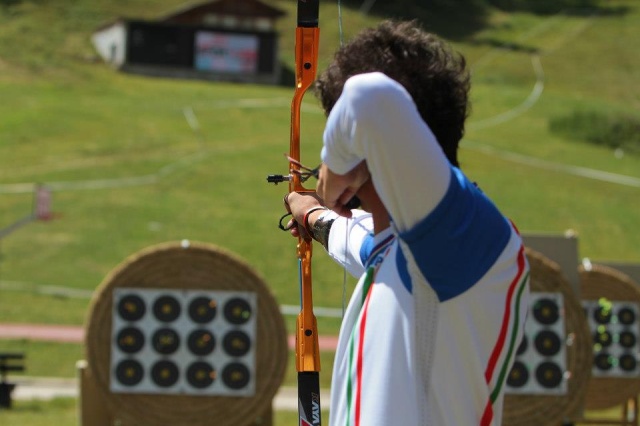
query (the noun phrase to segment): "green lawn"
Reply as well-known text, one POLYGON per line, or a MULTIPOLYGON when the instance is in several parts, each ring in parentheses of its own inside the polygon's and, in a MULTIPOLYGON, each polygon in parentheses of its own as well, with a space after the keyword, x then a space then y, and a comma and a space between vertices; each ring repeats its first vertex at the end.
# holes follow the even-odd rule
MULTIPOLYGON (((132 0, 125 3, 102 0, 0 1, 0 230, 31 212, 33 183, 48 183, 53 189, 53 221, 31 223, 0 240, 0 321, 82 325, 88 313, 89 299, 40 291, 49 286, 92 292, 113 268, 133 253, 157 243, 187 239, 220 245, 247 260, 264 278, 280 304, 296 305, 299 298, 294 240, 276 228, 286 187, 266 185, 265 175, 287 171, 283 153, 288 150, 290 88, 149 78, 119 73, 98 62, 88 37, 100 25, 121 15, 155 18, 183 5, 181 0, 132 0), (194 133, 185 118, 185 110, 193 110, 201 129, 194 133)), ((639 57, 635 40, 640 39, 640 3, 633 0, 602 0, 598 9, 541 16, 523 11, 509 13, 488 7, 478 26, 465 27, 467 21, 435 14, 425 14, 428 23, 441 16, 438 25, 467 59, 472 71, 472 112, 461 151, 462 167, 525 233, 561 233, 572 228, 579 236, 580 257, 640 263, 640 188, 576 176, 570 167, 580 167, 640 179, 640 156, 629 152, 617 156, 612 149, 565 137, 550 131, 551 121, 582 111, 630 115, 640 122, 639 57)), ((83 354, 79 345, 0 340, 0 347, 24 348, 29 354, 29 374, 72 376, 74 361, 83 354)), ((0 413, 0 423, 11 425, 71 424, 75 408, 73 402, 64 401, 20 403, 12 413, 0 413)), ((314 301, 317 306, 342 307, 343 272, 316 248, 314 259, 314 301)), ((310 93, 305 100, 302 121, 303 163, 318 164, 324 116, 310 93)), ((322 4, 320 63, 324 67, 339 44, 336 4, 322 4)), ((294 13, 279 22, 282 63, 292 66, 294 13)), ((346 37, 381 18, 345 7, 343 11, 346 37)), ((339 320, 319 318, 320 334, 337 335, 339 320)), ((276 0, 269 2, 292 13, 296 2, 276 0)), ((330 361, 324 359, 323 385, 328 387, 330 361)), ((296 382, 291 365, 285 383, 296 382)), ((345 289, 349 294, 355 282, 349 278, 345 289)), ((287 316, 287 327, 293 330, 293 319, 287 316)))
MULTIPOLYGON (((290 88, 145 78, 115 72, 99 62, 83 60, 93 54, 87 36, 98 24, 119 13, 116 4, 79 1, 67 12, 56 2, 32 8, 28 2, 0 11, 1 95, 10 102, 0 102, 0 228, 31 212, 32 194, 15 184, 40 182, 52 185, 54 220, 29 224, 1 240, 0 280, 93 290, 110 270, 134 252, 157 243, 185 238, 219 244, 248 260, 262 274, 282 304, 298 303, 293 240, 276 228, 285 187, 265 185, 265 175, 284 171, 288 137, 290 88), (9 49, 21 30, 54 15, 46 44, 42 34, 34 34, 22 50, 9 49), (184 115, 185 108, 192 109, 200 123, 200 134, 191 130, 184 115)), ((492 11, 485 26, 454 45, 467 57, 473 72, 473 110, 461 153, 463 167, 517 224, 523 232, 561 233, 570 228, 579 234, 581 255, 596 259, 638 262, 640 258, 640 234, 637 230, 638 188, 597 181, 519 163, 479 149, 483 147, 565 166, 576 166, 640 178, 640 158, 631 154, 617 159, 611 150, 553 135, 547 125, 552 118, 581 109, 624 110, 638 117, 639 95, 636 83, 640 60, 628 41, 634 37, 640 12, 635 1, 617 0, 602 3, 609 9, 595 13, 548 15, 492 11), (539 79, 544 87, 535 101, 523 108, 539 79), (617 7, 628 7, 626 13, 605 13, 617 7), (538 60, 544 77, 537 76, 534 62, 538 60)), ((45 320, 80 323, 86 313, 81 301, 60 303, 42 295, 30 298, 31 309, 16 309, 24 295, 0 288, 0 302, 4 321, 45 320)), ((341 307, 343 273, 316 249, 315 263, 315 301, 318 306, 341 307)), ((310 93, 303 116, 303 162, 317 164, 324 118, 310 93)), ((327 62, 338 43, 335 4, 323 7, 322 61, 327 62)), ((155 5, 137 0, 126 7, 129 14, 158 15, 176 5, 168 0, 155 5)), ((344 10, 346 37, 378 18, 344 10)), ((290 63, 291 34, 292 16, 282 21, 282 61, 290 63)), ((291 11, 294 2, 276 2, 291 11)))

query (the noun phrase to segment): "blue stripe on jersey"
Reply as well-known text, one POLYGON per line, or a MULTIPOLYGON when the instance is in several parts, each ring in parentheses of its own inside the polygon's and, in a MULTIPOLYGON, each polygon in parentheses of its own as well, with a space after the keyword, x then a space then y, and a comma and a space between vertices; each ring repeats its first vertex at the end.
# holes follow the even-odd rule
POLYGON ((366 265, 366 263, 374 249, 375 240, 374 235, 370 233, 365 237, 364 241, 361 246, 359 254, 362 265, 366 265))
MULTIPOLYGON (((412 284, 410 275, 407 267, 407 263, 402 251, 399 247, 396 252, 396 259, 397 269, 403 285, 410 294, 412 291, 412 284)), ((373 234, 369 234, 364 240, 363 244, 361 246, 359 255, 363 264, 367 265, 373 252, 374 252, 377 246, 374 246, 375 238, 373 234)))
POLYGON ((510 239, 511 228, 507 220, 487 197, 456 168, 452 168, 452 176, 449 187, 444 197, 432 212, 412 229, 399 235, 406 242, 422 273, 437 294, 440 301, 444 302, 461 294, 473 286, 491 267, 497 259, 510 239))
POLYGON ((396 258, 397 270, 400 277, 402 283, 409 293, 412 293, 412 284, 411 277, 408 271, 407 262, 402 250, 399 246, 396 251, 396 258))

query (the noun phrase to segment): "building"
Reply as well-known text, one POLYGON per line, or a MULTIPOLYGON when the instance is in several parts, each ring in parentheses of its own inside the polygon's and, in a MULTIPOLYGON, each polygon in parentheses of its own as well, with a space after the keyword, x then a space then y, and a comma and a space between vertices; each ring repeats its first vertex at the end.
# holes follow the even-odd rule
POLYGON ((97 51, 104 61, 121 71, 158 76, 272 84, 277 84, 280 79, 281 69, 278 57, 278 35, 275 29, 275 22, 286 13, 258 0, 216 0, 185 7, 155 21, 120 18, 96 30, 91 37, 97 51))

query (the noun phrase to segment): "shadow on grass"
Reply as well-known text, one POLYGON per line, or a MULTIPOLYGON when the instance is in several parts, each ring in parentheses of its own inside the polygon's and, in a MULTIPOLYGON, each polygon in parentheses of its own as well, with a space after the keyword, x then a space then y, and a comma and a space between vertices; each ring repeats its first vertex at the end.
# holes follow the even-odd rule
POLYGON ((484 0, 354 0, 343 0, 344 6, 367 14, 386 18, 401 19, 416 19, 421 22, 426 30, 451 40, 462 40, 469 37, 486 26, 490 10, 484 0))
POLYGON ((468 39, 488 25, 488 19, 492 9, 499 9, 506 12, 525 12, 541 15, 549 15, 559 13, 574 16, 590 16, 595 14, 601 16, 621 16, 629 12, 629 7, 612 5, 602 0, 342 0, 344 6, 360 12, 378 16, 399 19, 416 19, 423 23, 424 28, 445 38, 455 41, 462 41, 468 39))
POLYGON ((588 16, 596 14, 602 16, 620 16, 629 12, 629 7, 625 6, 613 6, 602 0, 487 0, 487 3, 496 8, 508 12, 527 12, 539 15, 549 15, 559 13, 572 16, 588 16))
POLYGON ((530 54, 534 54, 539 53, 540 49, 522 44, 514 42, 506 41, 493 38, 486 38, 480 37, 469 42, 469 43, 473 45, 480 46, 489 46, 493 48, 508 50, 516 52, 521 52, 530 54))
MULTIPOLYGON (((356 12, 376 16, 381 20, 386 18, 399 19, 417 19, 425 29, 451 41, 462 41, 533 54, 538 52, 537 48, 521 44, 491 38, 473 39, 474 35, 488 26, 491 12, 497 9, 507 12, 526 12, 544 16, 560 13, 570 16, 623 16, 630 11, 630 7, 611 5, 602 0, 342 0, 342 6, 356 12)), ((280 86, 291 87, 295 84, 294 70, 283 64, 280 86)))

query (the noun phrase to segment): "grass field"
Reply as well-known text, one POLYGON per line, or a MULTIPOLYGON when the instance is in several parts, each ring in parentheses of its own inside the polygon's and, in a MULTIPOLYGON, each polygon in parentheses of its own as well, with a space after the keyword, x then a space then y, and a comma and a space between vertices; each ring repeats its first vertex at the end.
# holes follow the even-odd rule
MULTIPOLYGON (((129 255, 152 244, 185 238, 220 244, 246 258, 263 275, 282 304, 297 304, 296 270, 291 240, 275 228, 284 188, 265 185, 264 176, 286 168, 281 154, 287 149, 289 88, 144 78, 116 73, 98 62, 83 60, 91 55, 87 34, 99 23, 116 14, 110 7, 78 2, 80 9, 93 10, 89 23, 50 4, 2 16, 0 90, 5 100, 0 106, 0 226, 6 226, 31 211, 32 197, 28 183, 42 182, 53 186, 55 220, 30 224, 1 241, 0 280, 93 290, 111 269, 129 255), (78 24, 54 22, 50 28, 52 44, 46 45, 37 34, 24 49, 9 49, 20 28, 42 21, 45 8, 78 24), (184 117, 184 108, 192 108, 201 125, 201 134, 193 133, 184 117), (98 181, 106 186, 101 189, 90 189, 98 181), (245 99, 255 99, 254 106, 243 104, 245 99)), ((622 110, 638 116, 639 97, 635 84, 639 60, 625 40, 633 38, 633 23, 639 13, 634 2, 607 2, 608 7, 625 6, 630 9, 623 14, 537 16, 531 14, 494 12, 486 27, 454 46, 467 56, 473 71, 473 111, 461 154, 463 167, 524 231, 559 233, 571 228, 579 234, 581 255, 596 259, 636 261, 640 258, 640 235, 637 230, 637 187, 618 185, 518 163, 496 154, 507 152, 563 166, 577 166, 639 178, 639 157, 628 154, 618 159, 611 150, 554 136, 548 129, 549 119, 579 109, 622 110), (527 105, 537 81, 544 86, 539 96, 527 105), (542 69, 543 77, 537 76, 532 57, 542 69), (495 48, 510 43, 518 48, 495 48)), ((316 257, 316 304, 340 307, 342 272, 319 253, 316 257)), ((307 97, 303 119, 303 160, 311 165, 317 161, 324 118, 311 96, 307 97)), ((7 321, 40 321, 53 314, 45 296, 32 299, 33 309, 23 311, 10 306, 17 293, 2 291, 1 312, 12 312, 7 321)), ((359 16, 345 9, 346 35, 379 18, 359 16)), ((322 59, 325 63, 336 45, 337 26, 329 24, 323 42, 322 59)), ((284 62, 290 62, 288 33, 283 30, 282 53, 284 62)), ((328 5, 323 21, 334 25, 335 9, 328 5)), ((172 6, 170 1, 151 7, 158 14, 172 6)), ((150 9, 133 2, 127 13, 150 9)), ((281 7, 291 9, 290 2, 278 2, 281 7)), ((60 312, 61 321, 74 315, 60 312)), ((74 318, 83 318, 82 306, 74 318)))
MULTIPOLYGON (((149 78, 119 73, 98 62, 88 37, 100 25, 121 15, 149 18, 159 17, 184 4, 182 0, 43 0, 0 3, 0 230, 31 212, 33 183, 44 183, 53 188, 53 221, 31 223, 0 240, 0 321, 82 325, 87 315, 88 299, 41 292, 43 285, 92 292, 110 271, 132 253, 157 243, 186 239, 218 244, 246 259, 268 283, 280 304, 298 304, 297 270, 293 240, 276 228, 286 187, 266 185, 265 175, 284 172, 287 166, 282 154, 288 149, 290 88, 149 78), (193 110, 201 126, 195 133, 185 119, 185 109, 193 110)), ((480 25, 470 28, 452 17, 449 26, 429 15, 427 22, 443 30, 471 65, 473 110, 461 151, 462 167, 526 233, 561 233, 572 228, 579 236, 580 255, 596 260, 640 262, 640 158, 639 154, 618 155, 610 148, 563 137, 549 130, 550 121, 583 111, 629 115, 640 121, 640 59, 635 41, 640 40, 640 4, 634 0, 603 0, 598 8, 544 15, 522 11, 509 13, 489 7, 480 25), (575 175, 576 167, 628 177, 628 184, 621 184, 575 175)), ((314 259, 315 305, 341 308, 343 272, 317 249, 314 259)), ((310 93, 304 103, 302 149, 304 163, 317 164, 324 117, 310 93)), ((29 347, 30 354, 45 350, 59 360, 55 375, 73 375, 73 364, 82 352, 80 347, 16 341, 0 342, 0 348, 29 347)), ((321 65, 327 64, 338 42, 337 6, 332 2, 321 5, 321 65)), ((291 13, 279 23, 282 63, 292 66, 294 1, 269 1, 291 13)), ((345 7, 343 14, 346 39, 381 18, 345 7)), ((47 404, 26 404, 36 417, 39 410, 70 411, 66 401, 47 404)), ((337 334, 339 321, 320 317, 320 334, 337 334)), ((35 356, 28 366, 33 374, 47 370, 46 359, 35 356)), ((347 293, 355 283, 347 281, 347 293)))

